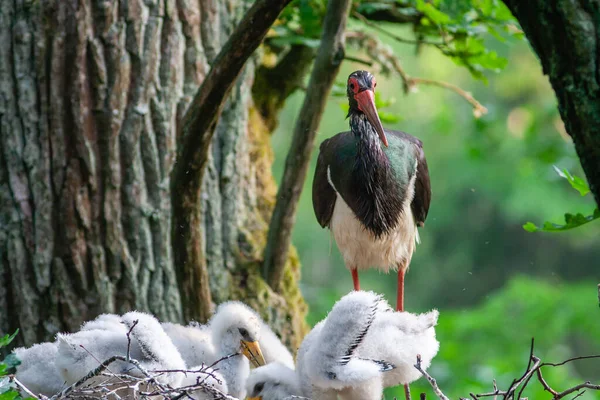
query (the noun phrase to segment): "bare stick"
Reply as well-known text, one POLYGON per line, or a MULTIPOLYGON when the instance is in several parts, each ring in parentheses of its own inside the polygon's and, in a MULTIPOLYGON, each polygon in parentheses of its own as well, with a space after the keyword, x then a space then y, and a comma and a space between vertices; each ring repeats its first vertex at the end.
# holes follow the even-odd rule
POLYGON ((209 148, 219 118, 225 102, 236 80, 248 59, 260 44, 271 26, 284 8, 292 0, 257 0, 246 14, 219 53, 183 118, 178 146, 178 153, 172 176, 172 189, 173 229, 171 238, 178 280, 182 299, 186 299, 184 306, 184 317, 188 320, 206 321, 209 317, 212 300, 210 290, 205 256, 203 252, 203 243, 200 204, 200 195, 203 178, 207 163, 209 148))
POLYGON ((284 173, 281 185, 277 195, 277 200, 270 223, 267 242, 264 255, 263 276, 275 291, 279 290, 281 280, 288 253, 292 227, 295 221, 297 205, 306 175, 318 128, 326 103, 330 91, 344 56, 344 33, 351 0, 328 1, 327 11, 324 20, 321 42, 310 78, 303 105, 299 113, 290 148, 287 155, 284 173))
MULTIPOLYGON (((564 391, 556 394, 554 398, 555 399, 560 399, 570 394, 585 388, 595 390, 600 390, 600 385, 596 385, 592 384, 588 381, 584 383, 583 383, 571 388, 564 391)), ((580 393, 578 396, 581 395, 580 393)))
POLYGON ((436 380, 424 370, 422 369, 421 362, 421 356, 417 354, 417 362, 414 366, 429 382, 436 396, 441 400, 449 400, 449 399, 441 390, 438 386, 436 380))
POLYGON ((128 343, 127 346, 127 351, 126 356, 127 360, 130 360, 130 354, 131 340, 131 336, 130 338, 131 333, 137 324, 138 324, 139 320, 134 320, 131 327, 127 333, 127 335, 126 333, 128 343))
POLYGON ((26 393, 29 397, 34 397, 32 398, 40 400, 40 397, 34 394, 13 375, 9 375, 9 381, 14 383, 20 390, 26 393))

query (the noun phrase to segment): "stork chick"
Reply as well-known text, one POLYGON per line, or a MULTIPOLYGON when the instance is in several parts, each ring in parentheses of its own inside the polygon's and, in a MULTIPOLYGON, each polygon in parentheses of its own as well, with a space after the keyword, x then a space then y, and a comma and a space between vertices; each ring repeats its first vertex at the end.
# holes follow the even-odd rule
POLYGON ((337 302, 325 320, 317 324, 301 345, 298 355, 298 369, 301 381, 310 385, 313 397, 334 398, 333 391, 343 399, 380 400, 383 388, 412 382, 422 376, 414 366, 417 354, 421 355, 423 369, 428 368, 439 347, 433 327, 437 324, 438 312, 435 310, 425 314, 417 315, 404 312, 394 312, 381 297, 372 292, 355 291, 345 296, 337 302))
POLYGON ((14 350, 15 355, 19 359, 21 363, 17 368, 15 376, 22 383, 31 391, 35 394, 42 394, 45 396, 51 396, 61 391, 64 387, 64 380, 56 369, 55 361, 58 350, 56 342, 47 342, 34 345, 28 348, 21 347, 14 350))
POLYGON ((295 371, 284 364, 279 362, 274 362, 253 370, 250 375, 246 383, 246 387, 248 396, 247 400, 285 400, 299 397, 303 394, 300 389, 300 383, 295 371))

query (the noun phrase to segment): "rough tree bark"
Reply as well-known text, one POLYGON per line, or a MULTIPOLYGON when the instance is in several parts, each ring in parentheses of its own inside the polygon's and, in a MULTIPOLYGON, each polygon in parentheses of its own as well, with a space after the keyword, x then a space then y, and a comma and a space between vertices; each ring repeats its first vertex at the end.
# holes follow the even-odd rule
MULTIPOLYGON (((163 320, 182 321, 187 300, 179 295, 171 245, 171 171, 173 167, 177 126, 207 72, 210 63, 249 5, 244 0, 120 0, 74 0, 28 1, 0 0, 0 129, 0 333, 21 328, 20 344, 51 339, 57 331, 76 329, 83 321, 103 312, 122 312, 132 309, 149 310, 163 320)), ((211 294, 216 303, 229 299, 243 299, 261 312, 294 349, 304 332, 305 305, 297 287, 299 265, 294 254, 289 258, 282 293, 276 294, 260 279, 260 265, 276 189, 269 169, 272 161, 268 127, 254 107, 250 93, 259 57, 253 57, 235 84, 214 136, 202 190, 203 228, 211 294)))
POLYGON ((553 1, 541 0, 503 0, 520 23, 531 45, 541 61, 544 73, 548 76, 558 100, 559 110, 567 131, 572 138, 596 202, 600 206, 600 0, 557 0, 553 1))

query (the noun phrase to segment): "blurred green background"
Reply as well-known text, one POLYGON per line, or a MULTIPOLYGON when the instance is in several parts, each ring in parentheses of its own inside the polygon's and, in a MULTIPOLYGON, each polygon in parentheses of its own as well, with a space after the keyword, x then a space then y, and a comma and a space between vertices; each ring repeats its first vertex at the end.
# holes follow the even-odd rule
MULTIPOLYGON (((420 232, 422 242, 412 260, 406 283, 406 309, 412 312, 422 312, 436 307, 441 313, 437 333, 441 349, 430 370, 446 394, 453 398, 491 391, 493 378, 504 389, 525 370, 532 336, 536 341, 536 354, 546 361, 560 361, 576 355, 600 353, 600 319, 596 287, 600 277, 600 221, 563 233, 528 233, 521 226, 529 220, 541 225, 546 220, 560 222, 565 212, 591 213, 595 206, 591 196, 581 197, 553 170, 553 164, 584 177, 576 154, 558 114, 555 96, 535 56, 525 41, 513 39, 502 42, 490 40, 489 47, 508 59, 508 66, 499 74, 488 74, 489 85, 474 80, 467 70, 458 66, 434 49, 425 47, 416 55, 414 46, 399 44, 379 35, 380 40, 390 45, 411 76, 435 79, 452 83, 470 92, 490 111, 480 119, 474 119, 472 106, 452 91, 421 85, 418 92, 404 95, 400 78, 375 73, 382 98, 396 101, 384 110, 401 118, 397 123, 383 125, 413 134, 423 141, 432 180, 433 199, 426 225, 420 232)), ((312 178, 317 154, 316 149, 300 203, 293 239, 302 263, 302 291, 310 307, 309 322, 311 326, 324 317, 335 301, 352 289, 352 282, 329 231, 321 229, 314 216, 311 199, 312 178)), ((288 101, 273 139, 276 158, 273 168, 276 178, 280 180, 296 117, 304 94, 298 93, 288 101)), ((544 371, 546 378, 555 389, 564 389, 588 379, 600 380, 600 360, 590 360, 544 371)), ((318 142, 349 128, 343 107, 347 99, 332 95, 318 133, 318 142)), ((361 287, 381 293, 394 305, 396 289, 396 276, 373 272, 361 273, 361 287)), ((346 61, 337 79, 343 86, 349 73, 366 66, 346 61)), ((534 381, 523 395, 533 399, 551 397, 534 381)), ((422 379, 412 385, 414 396, 422 390, 434 397, 427 383, 422 379)), ((404 398, 400 387, 386 391, 387 398, 404 398)), ((389 24, 385 29, 409 36, 409 32, 389 24)), ((600 398, 596 393, 586 392, 581 399, 600 398)), ((361 57, 359 52, 350 50, 350 55, 361 57)))

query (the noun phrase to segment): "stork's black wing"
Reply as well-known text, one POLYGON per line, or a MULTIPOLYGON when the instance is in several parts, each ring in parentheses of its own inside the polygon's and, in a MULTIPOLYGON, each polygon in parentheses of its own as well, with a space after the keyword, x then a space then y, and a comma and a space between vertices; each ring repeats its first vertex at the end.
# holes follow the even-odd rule
POLYGON ((405 132, 386 130, 386 132, 414 144, 414 156, 417 161, 417 167, 415 183, 415 191, 413 200, 411 204, 411 208, 415 221, 418 226, 423 226, 427 216, 430 205, 431 197, 431 188, 428 167, 421 140, 405 132))
POLYGON ((418 146, 417 151, 418 160, 417 169, 417 174, 415 182, 415 192, 411 207, 417 225, 422 227, 427 217, 431 199, 431 187, 428 167, 424 152, 421 146, 418 146))
POLYGON ((333 212, 336 200, 336 192, 330 184, 328 178, 328 174, 327 170, 329 165, 327 161, 327 157, 330 151, 329 146, 331 139, 327 139, 321 145, 313 182, 312 194, 313 206, 316 217, 320 225, 324 228, 329 226, 333 212))

